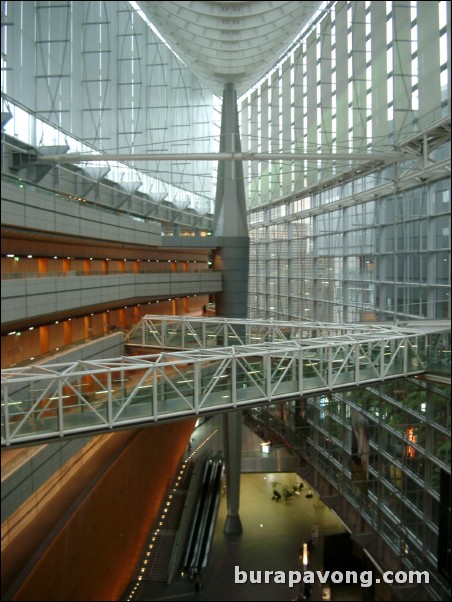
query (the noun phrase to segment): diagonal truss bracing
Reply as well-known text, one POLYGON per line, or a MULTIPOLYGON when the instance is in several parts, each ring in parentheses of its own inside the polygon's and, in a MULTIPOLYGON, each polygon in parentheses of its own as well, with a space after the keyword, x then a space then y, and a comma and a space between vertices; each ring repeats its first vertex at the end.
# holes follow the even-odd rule
MULTIPOLYGON (((98 433, 155 422, 229 410, 366 384, 425 372, 432 350, 445 348, 437 343, 439 338, 450 340, 450 323, 443 322, 414 323, 403 327, 381 324, 353 324, 282 323, 214 318, 189 318, 170 316, 146 316, 134 334, 140 339, 139 347, 144 348, 144 339, 154 351, 158 346, 162 351, 145 355, 8 369, 2 371, 2 446, 18 445, 85 433, 98 433)), ((134 339, 127 344, 137 345, 134 339)))

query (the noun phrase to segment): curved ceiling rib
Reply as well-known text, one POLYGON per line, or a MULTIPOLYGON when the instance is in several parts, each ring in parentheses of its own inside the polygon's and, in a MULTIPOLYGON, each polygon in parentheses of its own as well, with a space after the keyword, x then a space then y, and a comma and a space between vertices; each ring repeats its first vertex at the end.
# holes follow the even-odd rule
POLYGON ((322 3, 321 1, 305 1, 301 2, 285 1, 193 1, 189 2, 175 1, 152 2, 139 0, 138 5, 148 18, 153 23, 199 79, 217 95, 222 96, 225 83, 234 83, 238 94, 242 94, 263 77, 313 16, 322 3))

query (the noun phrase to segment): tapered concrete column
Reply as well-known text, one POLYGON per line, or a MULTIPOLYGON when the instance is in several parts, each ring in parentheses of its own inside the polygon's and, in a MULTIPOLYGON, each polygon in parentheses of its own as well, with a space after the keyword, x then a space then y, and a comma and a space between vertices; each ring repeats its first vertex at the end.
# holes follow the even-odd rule
MULTIPOLYGON (((222 246, 213 253, 213 269, 223 272, 222 293, 216 295, 216 315, 233 318, 247 318, 249 267, 249 240, 243 170, 242 162, 233 160, 221 160, 218 166, 218 176, 214 218, 214 235, 222 239, 222 246)), ((227 502, 228 514, 224 529, 226 534, 238 534, 243 532, 239 514, 241 459, 241 445, 242 411, 236 411, 223 415, 225 467, 227 490, 227 502)), ((236 93, 234 84, 226 84, 223 97, 220 148, 220 152, 241 153, 241 148, 236 93)))
POLYGON ((249 238, 241 237, 230 237, 224 237, 223 246, 213 251, 213 270, 222 272, 222 292, 215 295, 216 315, 231 318, 247 318, 247 312, 248 291, 249 269, 249 238))
MULTIPOLYGON (((247 222, 246 202, 242 162, 233 160, 219 161, 217 187, 215 203, 214 224, 214 235, 223 238, 223 246, 217 249, 213 256, 213 264, 214 270, 221 270, 223 275, 223 292, 216 295, 216 313, 221 316, 228 317, 247 318, 247 310, 249 270, 249 236, 247 222)), ((240 153, 241 149, 236 94, 234 84, 226 84, 223 99, 220 147, 220 152, 240 153)))
POLYGON ((242 533, 242 527, 239 515, 240 489, 241 459, 241 443, 242 415, 242 411, 234 411, 223 414, 223 441, 225 457, 225 469, 227 500, 227 508, 228 514, 225 522, 224 531, 227 534, 238 534, 242 533))

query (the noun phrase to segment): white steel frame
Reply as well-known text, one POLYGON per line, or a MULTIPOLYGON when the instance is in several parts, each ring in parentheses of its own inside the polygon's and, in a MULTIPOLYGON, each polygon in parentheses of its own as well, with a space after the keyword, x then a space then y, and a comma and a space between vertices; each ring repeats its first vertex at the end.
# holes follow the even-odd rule
MULTIPOLYGON (((321 392, 354 387, 387 379, 419 374, 425 371, 432 338, 451 331, 449 322, 414 323, 403 327, 372 324, 357 325, 253 321, 221 318, 193 318, 170 316, 145 316, 137 329, 142 339, 140 345, 159 346, 167 351, 146 355, 46 365, 38 365, 2 370, 2 446, 20 445, 72 435, 107 432, 111 430, 259 405, 321 392), (210 347, 211 333, 215 333, 215 346, 210 347), (257 335, 261 337, 261 343, 251 344, 257 335), (152 341, 145 341, 144 333, 150 334, 152 341), (240 345, 231 345, 232 340, 238 341, 240 345)), ((134 344, 133 332, 128 344, 134 344)))

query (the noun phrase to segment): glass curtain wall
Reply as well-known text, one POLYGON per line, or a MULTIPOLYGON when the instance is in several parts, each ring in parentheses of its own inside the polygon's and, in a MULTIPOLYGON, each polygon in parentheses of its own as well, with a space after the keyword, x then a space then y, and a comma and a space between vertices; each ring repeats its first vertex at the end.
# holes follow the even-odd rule
POLYGON ((268 161, 248 164, 247 179, 251 248, 249 318, 266 317, 337 321, 449 318, 450 314, 450 183, 446 165, 450 162, 450 137, 443 125, 450 123, 450 2, 341 2, 332 4, 319 21, 268 77, 239 100, 243 150, 253 152, 346 153, 385 153, 401 150, 414 158, 385 166, 376 161, 324 160, 268 161))
MULTIPOLYGON (((249 317, 340 322, 450 319, 450 2, 387 2, 333 2, 316 25, 271 74, 240 99, 243 150, 254 152, 345 153, 387 153, 399 150, 408 154, 407 161, 391 162, 335 160, 249 163, 247 177, 251 244, 249 317)), ((254 416, 278 432, 340 492, 386 542, 405 567, 429 570, 433 599, 451 597, 446 568, 450 562, 450 505, 446 494, 450 487, 450 387, 403 379, 370 388, 300 399, 253 412, 254 416), (364 456, 357 451, 364 436, 367 450, 364 456)), ((450 373, 450 337, 445 339, 442 362, 434 371, 450 373)))
MULTIPOLYGON (((7 134, 35 147, 60 145, 69 147, 69 152, 91 151, 117 154, 174 153, 207 153, 216 151, 215 126, 219 118, 212 93, 201 87, 197 79, 150 28, 128 2, 8 2, 2 2, 2 112, 11 113, 13 118, 4 127, 7 134)), ((137 162, 138 172, 125 163, 110 164, 109 178, 121 183, 141 184, 141 191, 159 198, 166 194, 166 200, 180 208, 192 207, 201 213, 213 213, 214 183, 211 162, 159 162, 137 162)))
POLYGON ((303 455, 365 518, 367 522, 401 558, 404 566, 413 570, 428 570, 430 578, 429 588, 434 599, 442 600, 450 596, 450 586, 447 582, 447 572, 450 568, 450 550, 447 535, 450 531, 450 509, 448 516, 445 486, 450 487, 450 387, 417 382, 413 379, 399 379, 365 389, 356 389, 345 394, 322 395, 252 410, 253 420, 269 425, 303 455))

